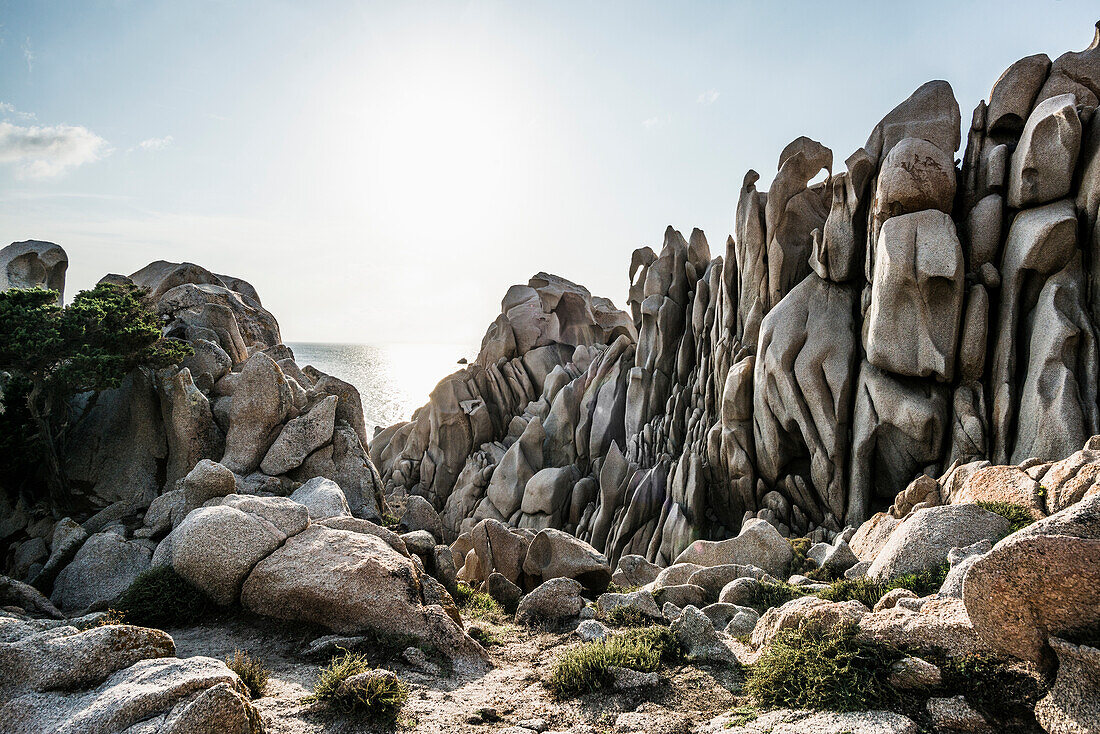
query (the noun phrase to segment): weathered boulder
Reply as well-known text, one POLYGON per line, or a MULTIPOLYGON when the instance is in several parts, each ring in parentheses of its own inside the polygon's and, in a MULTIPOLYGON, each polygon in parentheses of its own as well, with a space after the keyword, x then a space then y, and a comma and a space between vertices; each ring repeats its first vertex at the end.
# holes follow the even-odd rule
POLYGON ((62 610, 73 612, 103 606, 117 598, 134 580, 138 575, 150 567, 152 552, 149 547, 139 542, 128 541, 113 531, 94 534, 82 545, 72 561, 58 575, 55 581, 52 599, 62 610))
POLYGON ((880 167, 874 201, 874 216, 878 225, 893 217, 928 210, 937 210, 950 214, 956 189, 955 170, 952 151, 945 151, 932 142, 919 138, 908 137, 898 141, 885 156, 880 167))
POLYGON ((1054 665, 1054 656, 1047 643, 1048 637, 1100 622, 1100 606, 1096 603, 1100 580, 1100 495, 1093 495, 1073 506, 1007 537, 970 567, 963 585, 963 600, 975 627, 987 643, 998 651, 1048 667, 1054 665))
POLYGON ((771 576, 766 572, 756 566, 737 564, 726 564, 717 566, 704 567, 692 573, 686 578, 686 583, 701 587, 706 590, 708 597, 716 599, 724 588, 733 581, 740 578, 752 578, 757 580, 774 582, 779 580, 771 576))
POLYGON ((215 422, 208 397, 195 385, 191 372, 187 369, 175 370, 170 368, 160 372, 157 379, 168 450, 168 463, 165 481, 165 488, 174 487, 177 480, 184 476, 200 461, 219 458, 224 453, 224 435, 215 422))
POLYGON ((506 610, 515 609, 523 596, 523 590, 500 573, 494 572, 489 574, 486 583, 486 592, 506 610))
POLYGON ((321 447, 308 456, 300 467, 291 471, 289 475, 297 481, 307 482, 316 477, 324 477, 336 483, 343 491, 353 516, 378 521, 386 510, 382 481, 351 424, 337 417, 331 443, 321 447))
POLYGON ((28 636, 14 642, 0 644, 0 696, 0 700, 8 699, 21 690, 43 691, 79 689, 97 685, 113 674, 144 659, 170 657, 175 654, 175 645, 171 637, 163 631, 128 625, 106 625, 79 632, 74 627, 62 627, 28 636))
POLYGON ((885 546, 875 559, 867 574, 873 579, 886 580, 908 573, 933 568, 944 562, 952 548, 968 546, 983 540, 997 540, 1009 531, 1010 523, 1005 518, 975 505, 951 505, 919 509, 896 528, 885 546))
POLYGON ((597 599, 597 608, 600 614, 606 615, 615 609, 623 608, 635 611, 644 617, 655 620, 663 619, 660 609, 656 603, 652 593, 646 590, 639 590, 634 592, 622 593, 603 593, 597 599))
POLYGON ((899 520, 886 513, 877 513, 860 525, 855 534, 849 542, 850 547, 861 561, 872 561, 886 544, 899 523, 899 520))
POLYGON ((675 563, 693 563, 703 566, 714 566, 732 564, 751 565, 756 566, 776 576, 782 576, 793 557, 793 552, 787 540, 780 535, 772 525, 759 519, 744 524, 738 536, 722 541, 695 541, 676 558, 675 563))
POLYGON ((955 359, 962 313, 965 268, 961 246, 949 213, 930 209, 891 218, 882 227, 876 246, 870 305, 867 315, 865 344, 868 362, 880 369, 904 376, 921 377, 933 376, 942 381, 950 381, 954 377, 955 359), (905 332, 899 332, 897 324, 907 324, 905 332))
POLYGON ((635 554, 627 554, 620 558, 615 571, 612 576, 612 581, 622 588, 641 587, 654 582, 661 571, 660 567, 650 562, 643 556, 635 554))
POLYGON ((32 615, 55 619, 61 619, 63 615, 52 602, 33 586, 8 577, 0 575, 0 606, 17 606, 32 615))
POLYGON ((405 510, 399 523, 399 529, 403 532, 421 530, 429 532, 438 542, 442 542, 444 538, 442 521, 435 509, 426 499, 417 495, 411 495, 406 500, 405 510))
POLYGON ((289 498, 230 494, 219 499, 216 504, 230 507, 266 520, 286 536, 294 535, 305 529, 310 520, 307 507, 289 498))
POLYGON ((758 648, 767 645, 783 630, 808 630, 827 631, 846 626, 858 624, 870 611, 858 601, 832 602, 813 596, 805 596, 790 601, 779 607, 774 607, 766 611, 761 617, 752 634, 752 646, 758 648))
POLYGON ((988 650, 988 645, 977 633, 962 600, 949 598, 945 599, 933 599, 921 605, 919 611, 914 611, 903 606, 898 606, 864 615, 859 622, 859 638, 867 640, 912 649, 930 651, 943 651, 952 656, 969 655, 988 650))
POLYGON ((335 422, 338 397, 329 396, 316 404, 306 413, 288 421, 267 452, 260 464, 261 471, 272 476, 283 474, 301 465, 310 454, 332 439, 335 422))
POLYGON ((939 591, 940 596, 948 596, 961 599, 963 596, 964 580, 971 566, 992 549, 992 540, 983 540, 962 548, 953 548, 948 555, 950 569, 939 591))
POLYGON ((172 568, 219 604, 228 605, 238 601, 242 584, 256 563, 280 547, 287 538, 286 534, 269 521, 231 506, 225 505, 202 508, 189 513, 183 521, 162 543, 169 543, 172 568))
POLYGON ((692 605, 688 605, 683 608, 681 615, 671 624, 671 630, 680 644, 686 658, 690 660, 710 660, 732 662, 736 660, 734 653, 720 638, 709 617, 698 608, 692 605))
POLYGON ((1031 112, 1024 127, 1017 147, 1012 157, 1008 180, 1007 204, 1018 209, 1049 203, 1070 193, 1077 158, 1082 141, 1082 125, 1075 108, 1076 100, 1073 94, 1063 94, 1042 100, 1031 112))
POLYGON ((203 459, 197 463, 181 481, 179 487, 183 494, 183 505, 181 510, 183 517, 192 510, 203 506, 207 501, 236 493, 236 480, 232 471, 223 465, 207 459, 203 459))
POLYGON ((573 579, 560 577, 548 580, 524 596, 520 602, 516 614, 516 623, 527 624, 576 617, 585 606, 584 600, 580 595, 583 588, 582 583, 573 579))
POLYGON ((842 713, 784 709, 778 709, 762 713, 750 722, 742 723, 744 716, 736 711, 721 715, 697 728, 694 734, 804 734, 810 732, 818 734, 917 734, 920 730, 915 722, 903 715, 887 711, 871 711, 842 713))
POLYGON ((221 463, 237 474, 245 475, 256 469, 275 440, 291 408, 291 392, 284 375, 276 363, 264 353, 259 352, 249 357, 239 373, 234 374, 233 398, 229 415, 229 425, 226 436, 226 451, 221 463))
POLYGON ((351 516, 350 508, 342 490, 335 482, 323 477, 316 477, 309 480, 290 495, 290 499, 306 507, 311 520, 322 520, 334 517, 351 516))
MULTIPOLYGON (((137 505, 151 501, 162 489, 160 463, 169 457, 164 425, 160 418, 160 403, 150 371, 137 368, 126 376, 119 387, 103 391, 93 407, 71 428, 64 457, 64 471, 71 485, 91 488, 85 493, 93 505, 101 507, 122 501, 137 505)), ((82 396, 75 401, 82 404, 86 396, 82 396)))
POLYGON ((33 240, 15 242, 0 250, 0 292, 12 289, 28 289, 38 287, 58 291, 58 305, 63 304, 66 271, 68 264, 67 256, 63 248, 53 243, 33 240))
POLYGON ((216 705, 202 694, 224 684, 236 691, 243 691, 243 682, 221 661, 206 657, 197 656, 182 660, 170 657, 142 660, 113 674, 97 687, 87 692, 30 692, 18 696, 0 706, 0 729, 11 734, 65 734, 74 733, 101 734, 150 730, 133 728, 149 723, 167 726, 158 730, 167 734, 180 734, 184 732, 224 732, 228 734, 260 734, 261 728, 253 724, 260 718, 244 695, 238 694, 239 705, 234 712, 216 705), (176 721, 185 729, 175 727, 176 721))
POLYGON ((545 581, 556 578, 570 578, 578 580, 585 588, 597 593, 603 591, 611 580, 611 569, 605 557, 586 543, 571 535, 555 529, 547 529, 539 532, 531 542, 523 562, 523 570, 526 575, 545 581))
POLYGON ((1051 734, 1096 734, 1100 729, 1100 649, 1084 645, 1076 645, 1055 637, 1048 641, 1058 660, 1057 673, 1051 691, 1035 705, 1035 717, 1045 731, 1051 734))
POLYGON ((425 606, 421 600, 420 575, 411 559, 401 555, 379 538, 368 534, 337 530, 313 523, 254 566, 245 581, 241 594, 241 604, 251 611, 284 619, 318 623, 346 635, 370 631, 411 635, 431 644, 450 657, 484 657, 484 651, 457 626, 440 606, 425 606))

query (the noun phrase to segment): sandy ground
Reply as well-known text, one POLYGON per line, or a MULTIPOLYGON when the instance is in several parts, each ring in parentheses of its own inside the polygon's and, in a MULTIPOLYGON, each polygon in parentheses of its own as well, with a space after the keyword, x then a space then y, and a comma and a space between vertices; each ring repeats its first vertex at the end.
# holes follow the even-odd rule
POLYGON ((740 674, 726 666, 686 665, 662 669, 658 687, 630 693, 601 692, 566 701, 556 700, 542 682, 550 677, 556 653, 577 641, 571 633, 534 630, 508 624, 493 628, 501 644, 489 647, 492 668, 476 674, 439 670, 438 675, 427 674, 405 662, 400 655, 367 649, 376 665, 395 671, 409 684, 410 696, 395 727, 379 728, 361 720, 332 713, 317 704, 302 702, 312 691, 319 669, 329 659, 305 657, 302 650, 326 631, 299 625, 277 623, 257 617, 240 617, 196 627, 168 630, 176 642, 178 657, 202 655, 223 659, 239 649, 264 661, 272 673, 266 695, 255 701, 270 734, 298 734, 393 731, 420 734, 460 734, 498 731, 535 717, 545 720, 550 730, 584 733, 641 732, 652 734, 679 734, 730 709, 741 686, 740 674))

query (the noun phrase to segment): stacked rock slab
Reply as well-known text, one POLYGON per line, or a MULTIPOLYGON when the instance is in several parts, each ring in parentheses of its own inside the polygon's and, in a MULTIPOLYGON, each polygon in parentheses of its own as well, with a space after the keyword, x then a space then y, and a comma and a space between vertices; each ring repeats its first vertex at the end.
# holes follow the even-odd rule
POLYGON ((1100 85, 1100 34, 1088 49, 1059 57, 1031 56, 1010 66, 975 110, 959 163, 961 113, 950 84, 929 81, 885 116, 836 174, 830 149, 804 136, 782 150, 770 191, 758 191, 756 171, 746 173, 725 251, 714 258, 703 232, 666 230, 660 251, 643 246, 630 258, 628 316, 574 285, 543 274, 508 291, 476 364, 443 380, 412 422, 382 430, 370 448, 388 490, 423 495, 440 510, 450 540, 487 518, 530 530, 558 527, 590 543, 614 564, 626 554, 667 565, 694 540, 732 537, 749 515, 766 520, 783 533, 826 539, 884 509, 919 476, 943 496, 935 477, 976 461, 1023 465, 1061 460, 1100 430, 1096 333, 1100 307, 1100 118, 1095 113, 1100 85))

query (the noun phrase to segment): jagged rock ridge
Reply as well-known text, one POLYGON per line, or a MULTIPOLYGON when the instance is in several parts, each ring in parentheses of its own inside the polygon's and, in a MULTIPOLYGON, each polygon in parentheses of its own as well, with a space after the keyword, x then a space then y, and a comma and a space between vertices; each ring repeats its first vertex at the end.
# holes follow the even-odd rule
POLYGON ((642 247, 630 258, 629 316, 571 283, 542 274, 509 291, 473 365, 444 379, 412 420, 376 434, 369 450, 389 493, 423 495, 439 509, 452 539, 488 517, 518 528, 561 528, 591 543, 614 561, 629 553, 666 565, 696 539, 731 537, 750 515, 764 519, 786 534, 827 538, 887 507, 915 479, 997 463, 1050 462, 1072 453, 1100 429, 1097 388, 1100 167, 1100 27, 1088 49, 1059 57, 1031 56, 1009 67, 974 111, 960 164, 961 112, 948 82, 929 81, 889 113, 835 174, 831 150, 803 136, 782 151, 770 191, 758 191, 756 171, 746 173, 726 250, 715 258, 699 229, 686 238, 670 227, 659 253, 642 247))

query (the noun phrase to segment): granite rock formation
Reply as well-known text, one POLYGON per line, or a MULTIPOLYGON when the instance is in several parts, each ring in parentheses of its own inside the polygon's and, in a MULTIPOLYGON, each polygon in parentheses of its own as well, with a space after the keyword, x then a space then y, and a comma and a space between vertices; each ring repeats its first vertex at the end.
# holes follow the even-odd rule
POLYGON ((874 126, 868 139, 834 174, 832 151, 804 136, 782 150, 770 191, 758 191, 756 171, 746 173, 726 248, 713 256, 705 234, 667 229, 659 252, 647 247, 634 251, 629 268, 628 315, 573 284, 542 274, 508 291, 475 363, 443 380, 411 421, 381 430, 369 446, 388 494, 425 496, 440 512, 450 541, 489 518, 515 528, 559 528, 589 542, 612 562, 632 553, 666 566, 695 540, 732 537, 750 516, 768 521, 783 534, 826 540, 884 510, 919 476, 928 481, 979 460, 1003 464, 1060 461, 1099 431, 1097 343, 1100 242, 1100 120, 1095 113, 1100 82, 1100 29, 1090 49, 1051 60, 1042 54, 1013 63, 974 110, 959 162, 961 112, 949 83, 925 83, 874 126))

